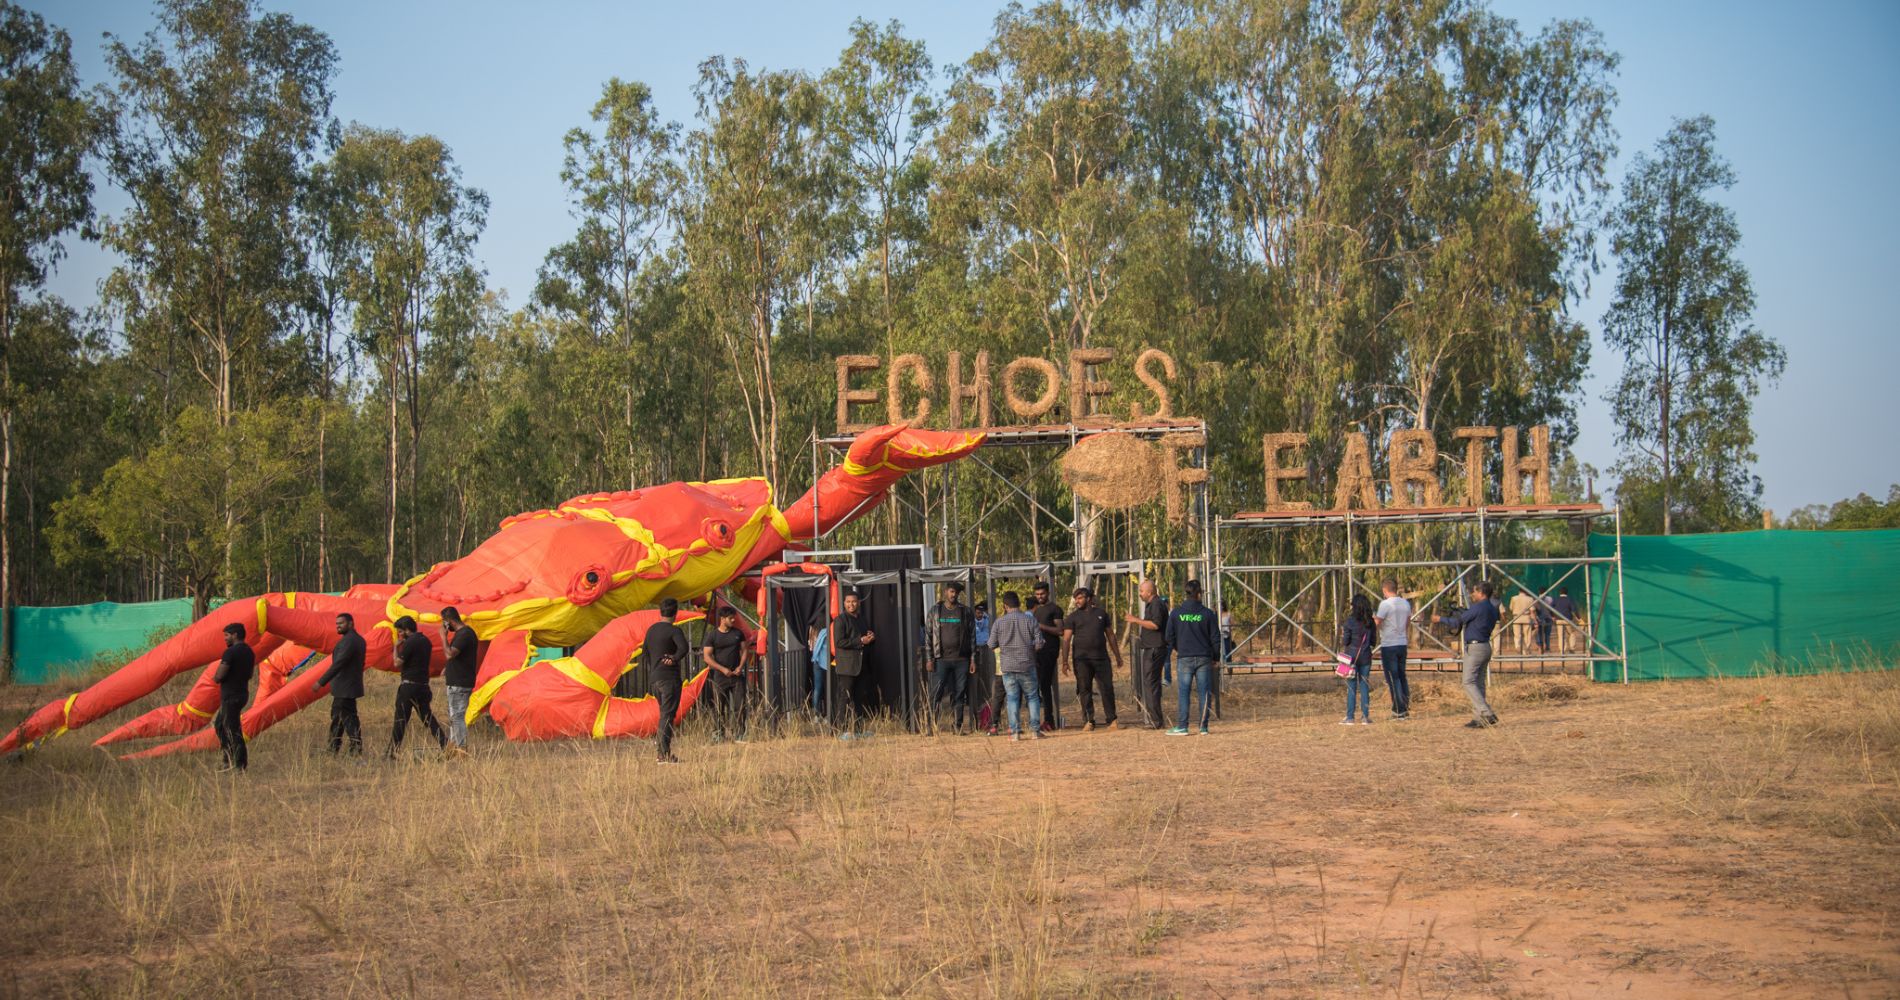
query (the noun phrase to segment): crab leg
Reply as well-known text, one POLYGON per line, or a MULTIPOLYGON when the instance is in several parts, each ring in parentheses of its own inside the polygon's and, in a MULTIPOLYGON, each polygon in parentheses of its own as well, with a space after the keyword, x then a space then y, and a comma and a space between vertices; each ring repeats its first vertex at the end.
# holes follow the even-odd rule
POLYGON ((842 463, 826 472, 804 496, 782 510, 790 532, 786 540, 810 539, 829 531, 875 507, 885 497, 887 490, 907 473, 957 460, 981 446, 985 435, 913 429, 901 424, 882 427, 860 434, 850 446, 842 463))
MULTIPOLYGON (((532 651, 523 632, 508 632, 492 640, 478 677, 478 687, 468 710, 470 722, 485 710, 510 740, 541 740, 587 737, 596 739, 651 736, 658 730, 658 700, 652 697, 621 698, 611 695, 612 685, 638 657, 647 628, 658 620, 658 612, 649 610, 618 617, 569 657, 527 664, 532 651)), ((706 675, 703 671, 684 686, 677 720, 683 719, 703 687, 706 675)), ((677 621, 682 623, 703 618, 703 612, 682 612, 677 621)))
MULTIPOLYGON (((181 736, 193 732, 209 723, 219 705, 219 690, 214 678, 217 663, 207 666, 185 698, 172 705, 160 706, 120 726, 94 742, 99 747, 126 740, 181 736)), ((310 649, 299 644, 285 643, 280 637, 264 635, 262 641, 278 646, 260 664, 258 697, 260 701, 281 687, 290 671, 313 654, 310 649)), ((263 644, 254 636, 252 642, 254 649, 263 644)))

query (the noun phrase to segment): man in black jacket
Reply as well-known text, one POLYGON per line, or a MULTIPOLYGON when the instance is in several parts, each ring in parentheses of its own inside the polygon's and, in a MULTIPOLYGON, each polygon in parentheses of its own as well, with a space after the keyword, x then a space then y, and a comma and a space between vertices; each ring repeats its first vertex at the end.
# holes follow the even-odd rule
POLYGON ((1169 616, 1169 606, 1152 579, 1145 578, 1140 582, 1139 595, 1144 604, 1141 615, 1126 615, 1124 621, 1137 629, 1134 654, 1136 658, 1134 676, 1138 703, 1142 709, 1146 725, 1154 730, 1166 728, 1162 707, 1162 680, 1169 654, 1164 635, 1169 616))
POLYGON ((1199 733, 1207 736, 1216 659, 1221 648, 1221 638, 1214 613, 1201 602, 1202 588, 1197 580, 1188 580, 1185 587, 1186 599, 1170 613, 1163 640, 1177 658, 1175 669, 1177 689, 1177 723, 1169 735, 1189 735, 1189 710, 1193 689, 1198 685, 1200 690, 1199 733))
POLYGON ((356 701, 364 695, 363 675, 366 652, 366 642, 354 628, 353 615, 347 612, 336 615, 335 628, 339 637, 330 655, 330 665, 316 683, 319 688, 327 686, 331 697, 331 707, 328 752, 333 755, 339 753, 347 736, 351 755, 361 755, 364 746, 356 701))
POLYGON ((248 764, 248 753, 242 726, 242 715, 249 701, 249 684, 256 671, 255 652, 246 644, 246 630, 242 624, 233 622, 223 629, 226 646, 213 677, 220 687, 220 707, 212 722, 224 755, 223 771, 246 771, 248 764))
POLYGON ((683 684, 682 672, 691 659, 691 647, 684 633, 674 622, 679 604, 674 598, 665 598, 660 605, 661 620, 649 627, 642 642, 642 656, 648 666, 650 689, 658 701, 659 714, 656 735, 658 760, 662 763, 677 763, 678 759, 671 750, 674 727, 680 704, 683 684))
POLYGON ((437 740, 441 748, 446 749, 448 742, 447 734, 431 710, 430 665, 433 651, 428 639, 419 633, 414 618, 404 614, 394 623, 398 640, 394 657, 401 679, 397 692, 389 758, 394 759, 402 743, 409 716, 413 711, 437 740))
POLYGON ((934 669, 932 708, 933 723, 937 722, 943 702, 948 699, 953 703, 955 732, 962 734, 968 697, 968 682, 972 669, 974 618, 970 608, 960 603, 961 584, 953 582, 944 586, 942 599, 932 609, 927 634, 928 650, 934 669))
POLYGON ((843 611, 832 620, 829 630, 829 638, 834 658, 832 673, 843 704, 834 714, 840 715, 846 728, 840 739, 851 739, 855 734, 860 710, 857 690, 863 671, 864 652, 877 638, 860 613, 860 597, 854 592, 847 592, 842 599, 843 611))

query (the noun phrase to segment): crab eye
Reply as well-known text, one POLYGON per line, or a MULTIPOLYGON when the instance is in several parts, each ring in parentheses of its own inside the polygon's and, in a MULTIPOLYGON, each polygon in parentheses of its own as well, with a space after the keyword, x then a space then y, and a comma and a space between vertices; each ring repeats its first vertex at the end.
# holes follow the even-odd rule
POLYGON ((606 575, 605 567, 596 565, 587 568, 575 575, 570 584, 567 596, 572 603, 579 605, 586 605, 601 596, 606 575))
POLYGON ((702 524, 702 539, 715 550, 724 550, 731 547, 734 542, 734 530, 727 520, 715 518, 708 518, 702 524))

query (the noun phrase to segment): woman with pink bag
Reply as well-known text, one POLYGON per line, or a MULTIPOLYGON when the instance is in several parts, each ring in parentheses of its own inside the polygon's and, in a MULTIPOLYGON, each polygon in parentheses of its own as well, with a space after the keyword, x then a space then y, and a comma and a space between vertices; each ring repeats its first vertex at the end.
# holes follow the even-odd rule
POLYGON ((1353 725, 1354 708, 1357 703, 1361 713, 1360 725, 1370 725, 1370 699, 1369 676, 1371 657, 1371 643, 1376 630, 1370 604, 1365 594, 1355 594, 1351 601, 1349 616, 1343 625, 1337 671, 1347 682, 1347 706, 1342 725, 1353 725))

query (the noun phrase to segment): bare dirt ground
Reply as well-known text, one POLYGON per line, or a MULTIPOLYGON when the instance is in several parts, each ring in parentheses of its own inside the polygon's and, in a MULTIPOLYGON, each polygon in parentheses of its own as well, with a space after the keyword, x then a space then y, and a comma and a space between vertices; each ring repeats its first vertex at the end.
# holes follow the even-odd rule
MULTIPOLYGON (((351 764, 321 754, 322 705, 255 740, 250 775, 215 775, 206 756, 123 764, 89 748, 95 726, 0 767, 0 995, 849 996, 1900 997, 1900 672, 1806 678, 1592 687, 1564 677, 1502 681, 1498 730, 1465 731, 1462 696, 1447 682, 1423 678, 1414 721, 1346 728, 1332 683, 1234 682, 1212 736, 1072 731, 1042 742, 887 734, 854 743, 810 735, 712 747, 694 722, 678 746, 685 765, 658 767, 647 743, 506 745, 484 728, 473 760, 351 764)), ((0 689, 0 726, 65 690, 0 689)), ((364 701, 372 751, 385 746, 388 683, 364 701)))

